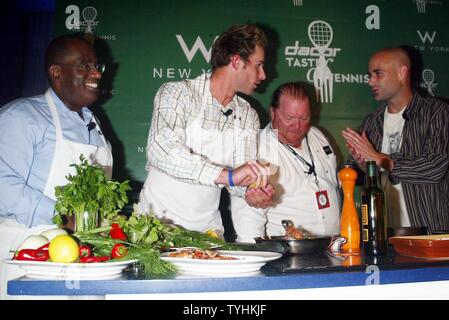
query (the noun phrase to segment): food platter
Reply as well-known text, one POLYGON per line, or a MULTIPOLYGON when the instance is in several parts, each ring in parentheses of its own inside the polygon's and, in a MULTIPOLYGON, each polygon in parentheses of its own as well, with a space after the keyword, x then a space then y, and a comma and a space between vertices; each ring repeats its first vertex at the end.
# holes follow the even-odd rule
POLYGON ((24 270, 29 277, 37 277, 41 278, 46 277, 68 279, 91 279, 89 280, 109 278, 112 276, 120 275, 125 268, 138 260, 132 260, 97 263, 63 263, 31 261, 15 260, 8 260, 4 260, 5 263, 18 266, 24 270))
POLYGON ((247 274, 252 275, 258 272, 267 262, 281 258, 282 254, 274 252, 256 251, 244 251, 220 250, 217 252, 221 255, 236 258, 235 260, 219 260, 197 259, 174 257, 168 257, 169 253, 164 253, 161 255, 161 259, 173 263, 179 270, 183 274, 208 276, 221 275, 225 276, 234 275, 243 275, 247 274))

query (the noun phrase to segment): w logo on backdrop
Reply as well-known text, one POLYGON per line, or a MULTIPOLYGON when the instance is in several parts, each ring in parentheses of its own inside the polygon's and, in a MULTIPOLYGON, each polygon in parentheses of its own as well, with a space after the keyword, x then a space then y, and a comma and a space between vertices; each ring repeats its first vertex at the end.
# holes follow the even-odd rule
POLYGON ((433 70, 429 69, 424 69, 421 74, 423 82, 421 83, 421 87, 426 89, 430 95, 434 96, 434 94, 433 90, 437 85, 437 83, 434 83, 435 77, 433 70))
POLYGON ((328 65, 328 61, 325 57, 325 53, 332 41, 333 37, 333 31, 330 25, 324 21, 317 20, 311 23, 308 28, 308 33, 310 41, 311 41, 318 53, 318 57, 316 60, 316 67, 313 76, 313 82, 316 89, 319 93, 321 102, 332 103, 333 87, 333 75, 328 65))
MULTIPOLYGON (((212 45, 208 50, 200 37, 201 36, 198 36, 190 50, 182 37, 182 35, 176 35, 176 37, 189 63, 191 62, 193 58, 199 50, 203 56, 207 63, 209 63, 211 56, 212 45)), ((213 40, 215 41, 217 37, 213 40)))
POLYGON ((422 43, 425 44, 427 40, 432 45, 435 38, 437 32, 435 31, 433 31, 432 35, 426 31, 423 33, 422 34, 420 30, 417 30, 417 32, 420 38, 422 43))

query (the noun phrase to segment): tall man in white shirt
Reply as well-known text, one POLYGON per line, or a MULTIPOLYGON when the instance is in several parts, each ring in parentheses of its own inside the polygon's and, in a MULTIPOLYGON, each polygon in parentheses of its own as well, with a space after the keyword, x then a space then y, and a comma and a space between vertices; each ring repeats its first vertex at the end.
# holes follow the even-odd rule
POLYGON ((230 28, 214 42, 211 55, 212 74, 203 74, 193 79, 166 83, 161 86, 154 100, 153 116, 148 139, 147 152, 147 167, 148 175, 140 195, 138 210, 143 213, 152 212, 162 219, 196 231, 216 230, 224 231, 218 207, 222 187, 226 186, 232 194, 237 194, 256 206, 269 206, 274 189, 267 183, 268 169, 254 161, 256 157, 256 138, 260 124, 257 114, 246 101, 236 94, 240 93, 251 95, 260 83, 266 78, 264 68, 266 38, 262 30, 253 25, 243 25, 230 28), (255 182, 261 186, 257 193, 245 194, 245 187, 255 182))
POLYGON ((45 60, 50 87, 45 94, 16 100, 7 104, 0 109, 0 279, 0 297, 6 297, 6 280, 23 275, 19 268, 4 264, 3 259, 10 257, 10 250, 15 250, 27 236, 40 233, 47 229, 56 227, 52 224, 55 203, 54 186, 67 184, 66 175, 75 173, 70 164, 79 162, 79 157, 82 153, 89 162, 102 165, 108 172, 112 172, 112 156, 109 145, 100 131, 99 126, 92 113, 87 107, 99 98, 99 82, 105 67, 97 63, 97 57, 93 48, 87 41, 77 36, 62 36, 53 40, 47 48, 45 60))
MULTIPOLYGON (((255 209, 237 197, 231 197, 232 217, 237 236, 237 242, 253 242, 255 237, 267 235, 275 236, 284 235, 285 231, 281 222, 285 219, 291 220, 296 226, 316 236, 331 236, 339 234, 340 220, 340 204, 336 166, 336 157, 328 141, 318 128, 311 126, 311 114, 310 101, 305 88, 299 83, 285 83, 275 90, 273 95, 270 110, 271 122, 261 133, 259 140, 259 159, 270 162, 273 175, 270 178, 270 184, 274 185, 276 190, 272 206, 266 209, 255 209)), ((251 188, 248 192, 257 191, 251 188)))
POLYGON ((388 204, 388 225, 392 227, 409 226, 427 226, 431 231, 449 229, 449 213, 448 209, 449 195, 449 106, 441 100, 431 97, 424 97, 411 89, 411 63, 409 55, 405 49, 398 47, 383 49, 373 54, 369 61, 369 83, 375 100, 385 102, 382 106, 366 117, 361 128, 361 134, 350 128, 343 130, 343 136, 346 140, 349 151, 362 168, 367 160, 374 160, 382 170, 382 186, 385 190, 388 204))

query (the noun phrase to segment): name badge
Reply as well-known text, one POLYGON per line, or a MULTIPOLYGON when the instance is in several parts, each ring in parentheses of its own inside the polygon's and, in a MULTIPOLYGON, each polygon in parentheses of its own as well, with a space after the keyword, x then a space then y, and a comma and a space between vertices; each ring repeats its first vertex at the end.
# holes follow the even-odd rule
POLYGON ((324 191, 320 191, 316 192, 316 198, 318 207, 320 210, 323 209, 330 207, 330 202, 328 196, 327 190, 322 190, 324 191))

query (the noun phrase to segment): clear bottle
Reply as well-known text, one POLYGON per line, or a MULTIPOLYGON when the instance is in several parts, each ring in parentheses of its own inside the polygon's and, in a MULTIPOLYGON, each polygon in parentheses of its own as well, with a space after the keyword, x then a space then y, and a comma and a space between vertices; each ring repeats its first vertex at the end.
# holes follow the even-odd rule
POLYGON ((384 193, 378 184, 378 171, 375 161, 367 161, 366 164, 367 171, 366 182, 366 186, 362 196, 361 218, 362 224, 362 241, 365 254, 372 255, 384 255, 387 251, 387 240, 386 225, 387 225, 385 197, 384 193))

